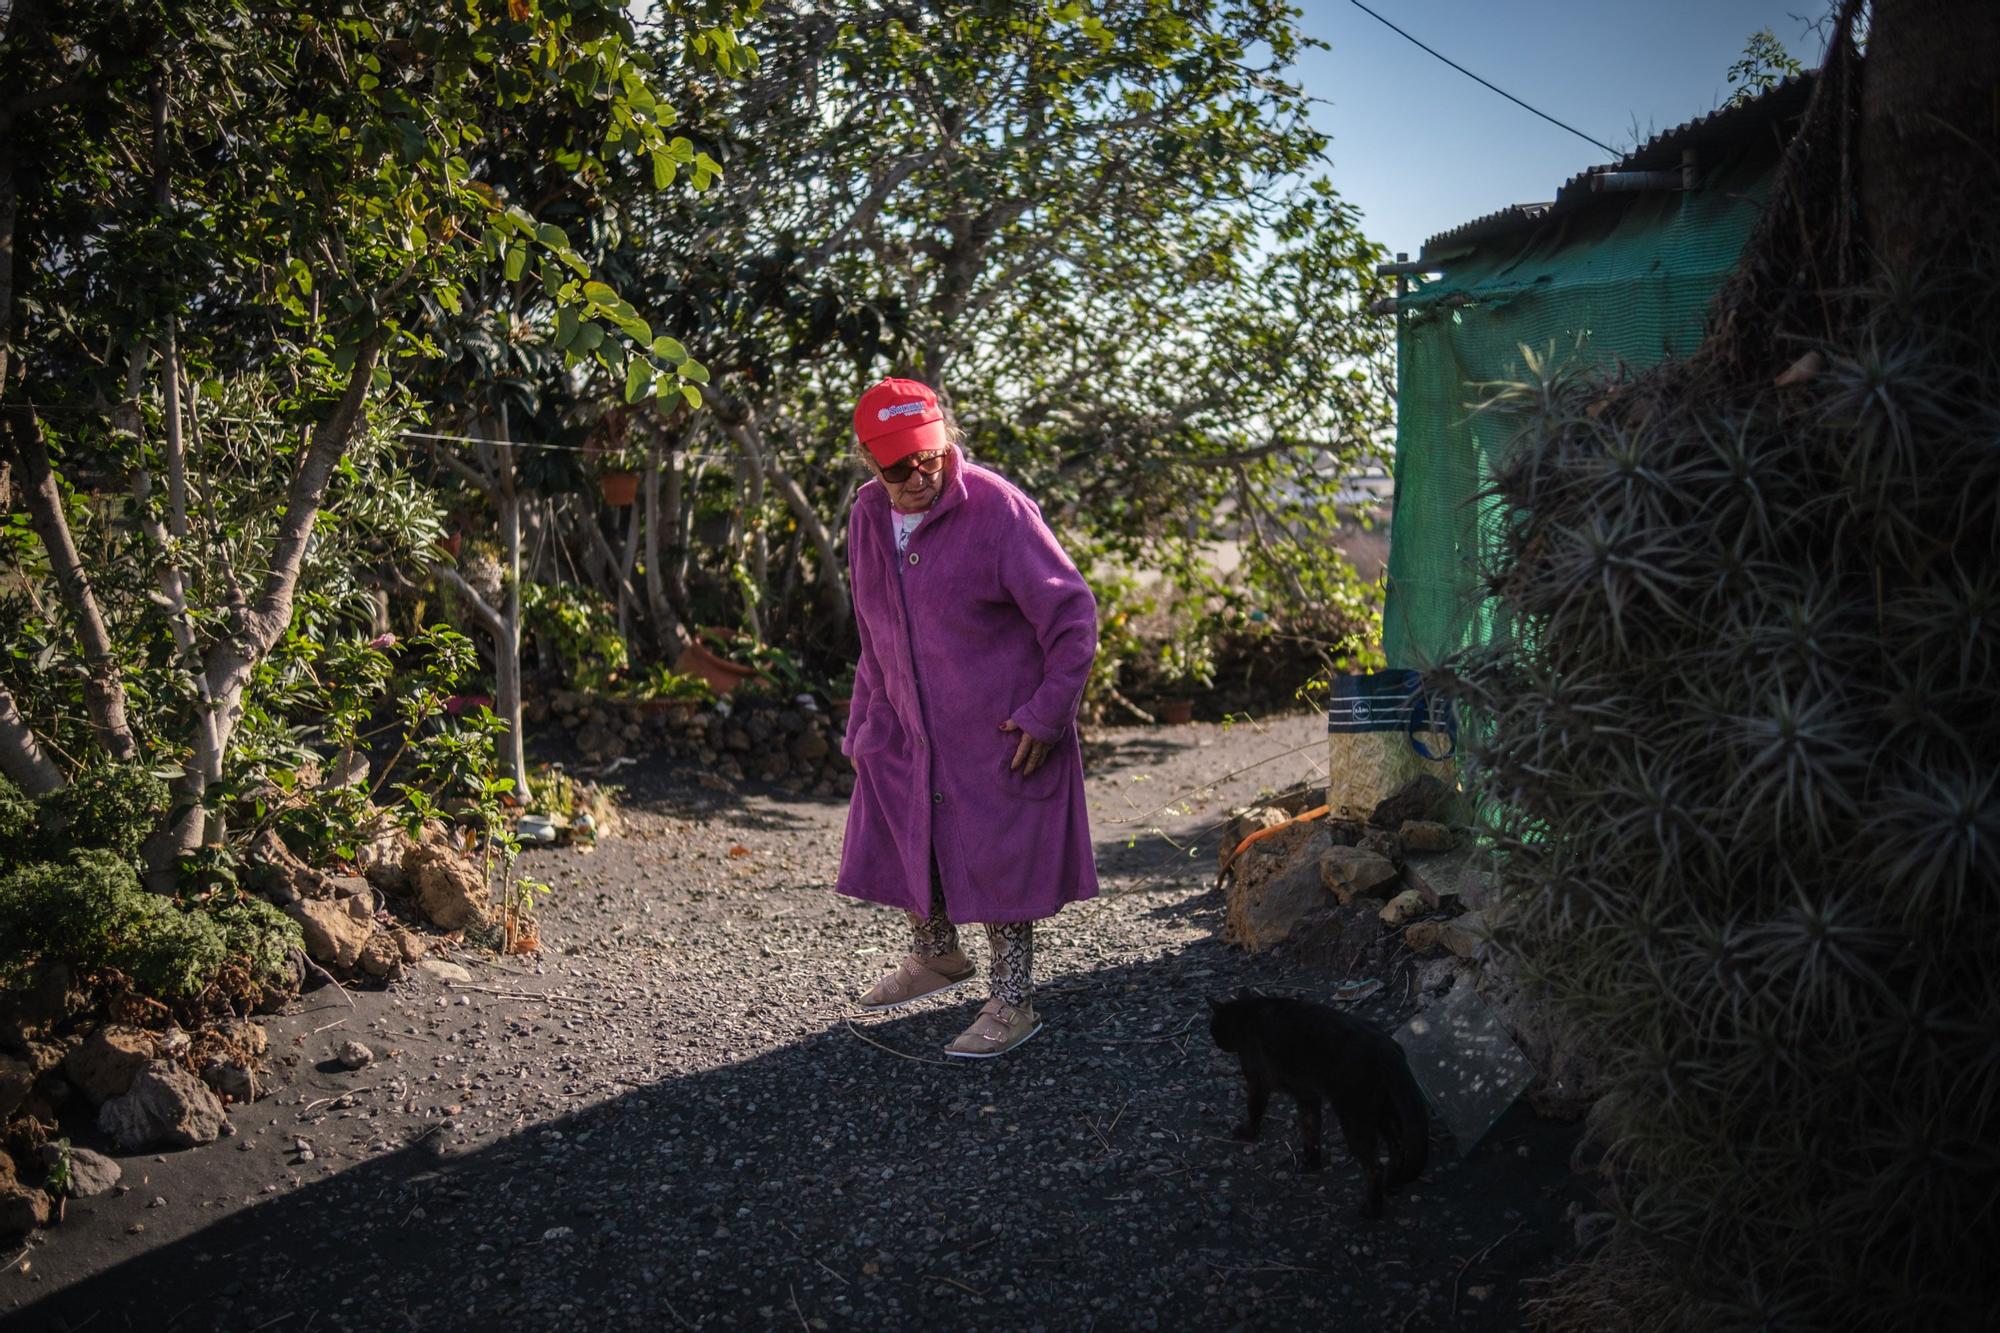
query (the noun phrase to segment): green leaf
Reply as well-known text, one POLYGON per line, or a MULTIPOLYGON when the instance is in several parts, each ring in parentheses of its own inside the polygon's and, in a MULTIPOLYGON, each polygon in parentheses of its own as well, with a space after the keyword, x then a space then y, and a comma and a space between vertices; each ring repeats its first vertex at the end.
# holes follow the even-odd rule
POLYGON ((561 250, 570 248, 567 236, 563 229, 552 224, 541 224, 536 230, 535 235, 542 244, 552 249, 561 250))
POLYGON ((656 189, 663 190, 672 185, 676 175, 676 167, 670 155, 655 149, 651 154, 654 185, 656 189))
POLYGON ((702 406, 703 398, 700 390, 693 385, 684 383, 679 386, 679 391, 682 397, 691 409, 698 409, 702 406))
POLYGON ((578 327, 574 348, 581 353, 595 352, 604 342, 604 329, 595 322, 585 321, 578 327))
POLYGON ((573 306, 565 306, 557 311, 554 330, 554 345, 559 348, 568 348, 578 334, 579 318, 577 309, 573 306))
POLYGON ((677 367, 688 361, 689 355, 684 345, 676 339, 665 335, 653 338, 651 348, 653 354, 672 365, 677 367))
POLYGON ((642 357, 634 357, 628 362, 624 391, 624 395, 626 403, 633 403, 646 394, 651 387, 653 379, 653 368, 650 362, 642 357))
POLYGON ((591 280, 584 284, 583 293, 586 299, 599 305, 608 307, 617 305, 619 299, 615 290, 601 281, 591 280))
POLYGON ((677 367, 677 373, 681 379, 700 384, 706 384, 710 382, 709 372, 700 363, 690 360, 677 367))
POLYGON ((524 273, 527 259, 526 249, 518 240, 509 244, 504 261, 504 276, 508 282, 518 281, 524 273))

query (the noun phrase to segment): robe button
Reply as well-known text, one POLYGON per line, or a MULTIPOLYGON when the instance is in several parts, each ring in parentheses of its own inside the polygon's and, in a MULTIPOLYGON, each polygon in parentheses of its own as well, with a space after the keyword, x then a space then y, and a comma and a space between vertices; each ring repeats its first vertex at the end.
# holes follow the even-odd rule
POLYGON ((915 552, 910 552, 908 556, 908 563, 913 566, 919 564, 919 555, 915 552))
POLYGON ((933 801, 937 804, 942 804, 945 798, 943 791, 933 791, 933 801))

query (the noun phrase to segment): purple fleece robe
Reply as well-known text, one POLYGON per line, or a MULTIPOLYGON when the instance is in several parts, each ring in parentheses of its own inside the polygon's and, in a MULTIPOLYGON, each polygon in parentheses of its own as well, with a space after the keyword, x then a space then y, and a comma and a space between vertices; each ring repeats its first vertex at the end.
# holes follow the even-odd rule
POLYGON ((1095 598, 1029 498, 999 475, 969 462, 954 448, 941 496, 898 554, 887 492, 878 480, 862 485, 849 517, 848 554, 861 649, 843 752, 852 758, 856 775, 836 888, 844 894, 921 913, 930 908, 929 865, 934 851, 950 918, 957 923, 1031 922, 1096 893, 1097 881, 1074 718, 1096 651, 1095 598), (1040 770, 1026 779, 1008 768, 1021 734, 999 729, 1006 720, 1054 747, 1040 770))

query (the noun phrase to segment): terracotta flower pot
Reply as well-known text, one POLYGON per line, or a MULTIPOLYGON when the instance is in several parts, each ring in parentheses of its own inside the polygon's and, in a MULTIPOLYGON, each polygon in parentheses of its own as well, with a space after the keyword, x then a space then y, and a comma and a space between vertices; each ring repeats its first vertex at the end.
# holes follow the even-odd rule
POLYGON ((697 641, 690 644, 674 662, 672 669, 678 673, 697 676, 706 681, 718 695, 725 695, 744 681, 760 674, 756 668, 737 663, 716 654, 705 645, 697 641))
POLYGON ((613 508, 631 507, 636 501, 639 479, 637 472, 606 472, 599 477, 601 489, 606 503, 613 508))
POLYGON ((1162 723, 1172 725, 1189 724, 1192 720, 1193 700, 1181 698, 1163 701, 1159 706, 1158 717, 1162 723))
POLYGON ((452 532, 440 540, 437 545, 440 550, 454 560, 458 558, 462 549, 464 537, 462 532, 452 532))

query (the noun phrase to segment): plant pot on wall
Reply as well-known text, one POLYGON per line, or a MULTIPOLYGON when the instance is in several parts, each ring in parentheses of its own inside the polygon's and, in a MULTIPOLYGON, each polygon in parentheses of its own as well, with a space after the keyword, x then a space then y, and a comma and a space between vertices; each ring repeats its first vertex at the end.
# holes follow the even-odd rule
POLYGON ((621 471, 601 473, 599 480, 605 503, 614 508, 625 508, 633 505, 637 497, 639 478, 637 472, 621 471))
POLYGON ((725 695, 742 682, 760 674, 757 669, 722 657, 697 640, 689 645, 675 661, 672 668, 676 672, 699 677, 707 682, 717 695, 725 695))

